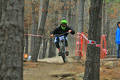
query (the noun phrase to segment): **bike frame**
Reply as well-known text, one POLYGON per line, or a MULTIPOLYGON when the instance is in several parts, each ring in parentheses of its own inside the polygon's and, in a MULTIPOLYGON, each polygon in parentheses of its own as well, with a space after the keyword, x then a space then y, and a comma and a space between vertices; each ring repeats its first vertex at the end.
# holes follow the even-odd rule
POLYGON ((64 34, 68 33, 70 32, 65 32, 67 33, 59 34, 54 35, 59 38, 60 51, 62 53, 61 57, 62 57, 64 63, 67 61, 65 53, 66 53, 65 46, 65 38, 64 34), (61 37, 63 38, 60 38, 61 37))

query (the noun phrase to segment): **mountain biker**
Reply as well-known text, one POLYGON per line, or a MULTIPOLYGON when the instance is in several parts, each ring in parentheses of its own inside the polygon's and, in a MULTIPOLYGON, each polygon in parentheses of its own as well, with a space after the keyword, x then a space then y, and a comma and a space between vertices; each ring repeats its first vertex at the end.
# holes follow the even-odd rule
MULTIPOLYGON (((66 55, 67 57, 69 53, 67 49, 68 49, 68 45, 67 38, 68 33, 75 34, 75 31, 68 26, 67 24, 68 24, 67 20, 63 19, 62 21, 61 19, 61 23, 60 26, 56 28, 56 29, 51 32, 51 37, 52 37, 56 34, 61 34, 59 35, 63 34, 65 37, 65 43, 66 51, 66 55)), ((56 47, 57 49, 58 47, 59 55, 60 56, 61 56, 59 42, 59 37, 56 37, 55 35, 55 40, 54 40, 56 47)))
POLYGON ((117 23, 117 24, 116 37, 115 41, 117 45, 117 58, 120 58, 120 22, 117 23))

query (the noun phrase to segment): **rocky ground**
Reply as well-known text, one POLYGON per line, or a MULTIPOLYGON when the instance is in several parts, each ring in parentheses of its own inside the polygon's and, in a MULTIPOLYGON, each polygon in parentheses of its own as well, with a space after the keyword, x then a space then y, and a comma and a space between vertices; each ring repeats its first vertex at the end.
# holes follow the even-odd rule
MULTIPOLYGON (((40 61, 35 63, 31 62, 24 62, 24 80, 83 80, 84 72, 84 60, 78 61, 75 60, 74 57, 69 57, 68 59, 68 63, 62 63, 62 61, 61 57, 55 57, 57 58, 53 58, 38 60, 40 61)), ((104 60, 101 60, 100 75, 100 80, 120 80, 120 60, 119 60, 112 58, 108 58, 104 60)))

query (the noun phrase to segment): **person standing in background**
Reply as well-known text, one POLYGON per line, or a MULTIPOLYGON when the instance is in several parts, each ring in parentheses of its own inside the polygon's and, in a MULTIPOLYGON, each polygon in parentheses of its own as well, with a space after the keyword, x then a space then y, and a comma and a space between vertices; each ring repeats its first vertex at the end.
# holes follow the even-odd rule
POLYGON ((117 46, 117 58, 120 58, 120 21, 119 23, 118 21, 117 26, 115 37, 117 38, 115 38, 115 42, 117 46))

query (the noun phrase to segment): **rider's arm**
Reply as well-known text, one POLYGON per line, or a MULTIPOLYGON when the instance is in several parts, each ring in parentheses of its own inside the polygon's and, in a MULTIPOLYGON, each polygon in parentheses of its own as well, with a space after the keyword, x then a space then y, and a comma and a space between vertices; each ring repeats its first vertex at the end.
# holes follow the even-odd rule
POLYGON ((52 37, 56 34, 57 34, 58 30, 58 28, 54 29, 50 34, 51 38, 52 37))
POLYGON ((58 28, 55 29, 50 33, 54 35, 57 34, 58 30, 58 28))
POLYGON ((75 31, 71 28, 69 26, 69 30, 71 34, 75 34, 75 31))

